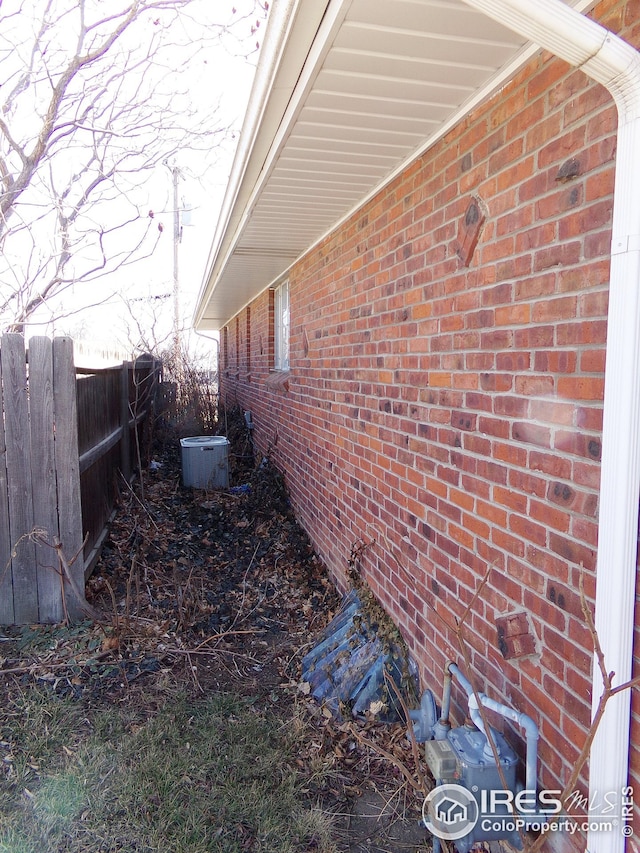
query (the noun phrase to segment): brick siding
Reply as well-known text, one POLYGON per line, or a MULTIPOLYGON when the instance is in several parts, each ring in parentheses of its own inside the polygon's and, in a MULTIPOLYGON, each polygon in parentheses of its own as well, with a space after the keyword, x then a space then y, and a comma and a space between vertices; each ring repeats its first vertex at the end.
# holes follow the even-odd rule
MULTIPOLYGON (((363 557, 363 574, 401 629, 420 668, 422 684, 439 692, 445 661, 462 657, 450 625, 470 603, 488 570, 488 578, 466 622, 469 654, 483 690, 530 714, 540 725, 540 784, 560 787, 577 760, 590 720, 591 639, 584 623, 578 590, 581 571, 589 602, 594 599, 601 428, 616 130, 616 112, 605 89, 543 53, 487 104, 479 108, 299 262, 289 272, 291 307, 291 369, 285 380, 273 375, 273 300, 267 291, 251 305, 250 341, 234 349, 236 319, 231 320, 222 390, 227 400, 253 412, 256 444, 284 470, 297 515, 340 587, 346 587, 347 558, 354 541, 372 542, 363 557), (522 612, 527 638, 507 643, 497 627, 503 617, 522 612), (474 202, 485 217, 477 235, 467 233, 476 215, 466 215, 474 202), (251 384, 243 380, 250 352, 251 384)), ((593 15, 632 42, 640 45, 640 3, 604 2, 593 15)), ((640 745, 640 703, 634 695, 632 741, 640 745)), ((640 793, 640 754, 634 748, 631 773, 640 793)), ((249 331, 249 320, 241 314, 239 329, 249 331)))

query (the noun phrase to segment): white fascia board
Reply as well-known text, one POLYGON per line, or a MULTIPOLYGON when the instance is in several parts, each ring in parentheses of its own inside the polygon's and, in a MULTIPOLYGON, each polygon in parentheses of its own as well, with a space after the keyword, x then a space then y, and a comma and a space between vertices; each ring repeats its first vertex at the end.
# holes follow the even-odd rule
POLYGON ((196 326, 201 322, 217 278, 223 268, 237 241, 240 224, 246 217, 251 205, 248 201, 281 123, 307 57, 325 13, 326 0, 307 3, 302 0, 273 0, 254 81, 231 173, 206 266, 204 278, 197 301, 194 322, 196 326))

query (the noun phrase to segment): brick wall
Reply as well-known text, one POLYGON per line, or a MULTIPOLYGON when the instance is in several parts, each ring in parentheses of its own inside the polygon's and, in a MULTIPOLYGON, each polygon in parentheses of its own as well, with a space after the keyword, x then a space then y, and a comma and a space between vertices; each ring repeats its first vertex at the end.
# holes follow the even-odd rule
MULTIPOLYGON (((575 763, 590 721, 591 639, 585 627, 578 590, 581 571, 589 602, 594 598, 600 448, 616 121, 615 110, 605 90, 543 53, 493 99, 470 116, 291 270, 291 371, 285 378, 273 373, 273 305, 267 292, 251 305, 250 342, 251 382, 242 381, 242 358, 232 354, 236 318, 229 323, 229 362, 222 386, 227 399, 253 411, 256 442, 285 472, 297 514, 338 583, 344 587, 349 550, 355 541, 371 542, 362 562, 365 578, 401 628, 420 667, 422 684, 439 691, 445 660, 462 657, 450 623, 460 617, 488 574, 467 619, 468 652, 482 689, 530 714, 540 725, 541 784, 560 787, 575 763)), ((639 45, 638 2, 604 2, 593 16, 639 45)), ((640 707, 635 696, 632 738, 640 744, 640 707)), ((640 758, 633 753, 634 781, 640 781, 640 758)), ((249 327, 243 311, 239 328, 249 327)))

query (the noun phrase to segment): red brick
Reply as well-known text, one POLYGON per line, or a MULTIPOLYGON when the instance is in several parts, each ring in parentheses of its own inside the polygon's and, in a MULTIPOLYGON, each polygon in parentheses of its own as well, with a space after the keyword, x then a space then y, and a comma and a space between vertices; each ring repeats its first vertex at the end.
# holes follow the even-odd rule
POLYGON ((602 256, 608 260, 611 250, 611 233, 609 229, 586 235, 584 241, 584 254, 585 260, 597 259, 602 256))
MULTIPOLYGON (((228 324, 221 337, 222 395, 253 412, 255 449, 283 469, 295 512, 339 586, 346 590, 349 551, 357 538, 376 539, 363 561, 363 571, 377 596, 401 626, 429 684, 438 684, 447 652, 459 656, 454 636, 427 607, 432 603, 449 623, 472 599, 488 566, 495 566, 469 617, 470 648, 482 689, 540 716, 541 778, 565 777, 588 719, 591 654, 575 591, 581 564, 585 566, 588 594, 593 597, 600 474, 600 447, 610 265, 609 252, 617 119, 607 91, 543 53, 402 173, 291 267, 291 368, 288 377, 273 378, 273 304, 267 291, 228 324), (516 610, 525 614, 533 630, 514 637, 538 637, 540 656, 505 661, 496 644, 495 620, 516 610), (455 255, 460 226, 472 192, 482 198, 488 214, 469 268, 455 255), (580 165, 573 178, 559 171, 571 159, 580 165)), ((590 14, 624 27, 621 36, 640 45, 640 0, 604 0, 590 14)), ((531 638, 512 643, 514 654, 534 652, 531 638)), ((640 738, 640 704, 634 702, 633 744, 640 738)), ((632 770, 640 785, 640 749, 632 747, 632 770)))
MULTIPOLYGON (((541 594, 545 593, 544 592, 546 581, 545 575, 540 572, 535 570, 528 562, 523 562, 510 557, 508 563, 508 571, 509 575, 516 579, 525 587, 541 594)), ((547 649, 544 653, 547 654, 547 649)))
POLYGON ((577 566, 582 566, 588 570, 594 570, 595 566, 595 554, 593 550, 579 543, 558 535, 554 533, 550 533, 549 540, 549 546, 552 551, 558 554, 577 566))
POLYGON ((535 353, 535 358, 534 365, 536 370, 543 371, 547 371, 551 373, 576 373, 577 353, 574 351, 552 350, 553 351, 540 351, 535 353))
POLYGON ((556 334, 558 346, 594 345, 605 340, 606 336, 606 321, 584 321, 573 323, 567 323, 557 327, 556 334))
POLYGON ((529 444, 533 444, 544 447, 551 447, 551 431, 546 427, 526 421, 522 422, 515 422, 512 427, 512 436, 515 441, 523 442, 529 444))
POLYGON ((510 515, 509 524, 511 532, 522 537, 525 540, 540 545, 546 545, 547 539, 547 530, 544 525, 533 522, 530 518, 526 518, 515 515, 510 515))
POLYGON ((495 321, 496 325, 519 325, 526 324, 530 321, 531 313, 531 309, 529 305, 524 303, 520 303, 515 305, 497 308, 495 312, 495 321))
MULTIPOLYGON (((539 168, 544 168, 552 164, 558 164, 567 158, 574 155, 576 151, 584 144, 585 132, 584 126, 581 126, 568 133, 557 137, 540 150, 538 157, 538 164, 539 168)), ((571 79, 576 78, 573 74, 571 79)))
POLYGON ((558 244, 547 248, 538 250, 534 256, 534 270, 539 271, 547 270, 552 267, 565 266, 576 264, 579 262, 581 253, 581 243, 577 241, 574 242, 558 244))
POLYGON ((600 461, 602 450, 601 440, 599 436, 589 435, 582 432, 568 431, 569 432, 558 431, 555 438, 555 446, 564 452, 582 456, 591 460, 600 461))
POLYGON ((588 202, 603 198, 612 198, 614 187, 614 173, 612 168, 608 170, 595 173, 588 176, 585 183, 585 200, 588 202))
POLYGON ((530 503, 530 517, 545 524, 548 527, 563 533, 568 532, 570 523, 570 514, 559 509, 549 506, 549 504, 531 500, 530 503))
POLYGON ((537 275, 532 278, 526 278, 518 282, 515 289, 515 297, 517 300, 526 299, 535 299, 541 296, 548 296, 556 292, 557 278, 555 273, 547 273, 544 275, 537 275))
MULTIPOLYGON (((519 489, 528 494, 536 496, 541 498, 545 496, 547 485, 545 479, 530 473, 526 470, 513 469, 509 473, 509 485, 513 488, 519 489)), ((529 456, 533 455, 532 451, 529 456)))
POLYGON ((500 442, 494 442, 492 448, 494 459, 503 461, 507 463, 511 466, 525 467, 527 459, 527 449, 521 446, 512 443, 500 442))
POLYGON ((576 236, 584 235, 590 231, 598 230, 604 225, 609 225, 611 220, 613 202, 610 200, 605 200, 592 205, 577 211, 573 215, 563 217, 559 224, 559 240, 566 240, 576 236))
POLYGON ((496 360, 496 369, 503 371, 521 371, 529 369, 531 361, 531 354, 527 352, 510 352, 497 353, 496 360))
POLYGON ((571 319, 576 316, 577 308, 577 297, 572 296, 568 297, 560 297, 536 303, 533 312, 533 322, 542 323, 552 320, 571 319))
POLYGON ((558 394, 561 398, 576 400, 586 400, 599 401, 603 399, 604 385, 604 378, 596 376, 591 377, 583 376, 570 377, 564 376, 558 379, 558 394))

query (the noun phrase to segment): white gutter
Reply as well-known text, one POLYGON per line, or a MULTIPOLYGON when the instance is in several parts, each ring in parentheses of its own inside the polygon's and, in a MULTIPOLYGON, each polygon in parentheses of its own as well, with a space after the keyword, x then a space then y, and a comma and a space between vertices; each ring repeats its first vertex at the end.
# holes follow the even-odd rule
MULTIPOLYGON (((640 480, 640 157, 640 54, 623 40, 558 0, 464 0, 469 5, 480 10, 580 69, 609 90, 618 107, 618 140, 614 198, 604 403, 595 625, 608 670, 615 672, 615 684, 621 684, 631 678, 632 668, 640 480)), ((610 700, 592 747, 590 761, 590 794, 601 806, 606 792, 616 792, 619 802, 622 789, 627 784, 629 759, 630 693, 627 689, 610 700)), ((588 833, 589 853, 624 851, 625 841, 620 824, 615 831, 588 833)), ((594 661, 593 710, 603 690, 599 669, 594 661)))
MULTIPOLYGON (((237 151, 194 314, 194 325, 198 325, 206 311, 219 277, 233 255, 258 198, 294 123, 294 117, 304 107, 304 98, 321 64, 322 57, 329 48, 353 0, 272 0, 266 34, 237 151)), ((282 252, 283 263, 293 264, 297 258, 290 252, 282 252)), ((287 272, 283 267, 263 289, 270 287, 287 272)), ((259 294, 253 293, 247 303, 236 308, 233 317, 259 294)))

